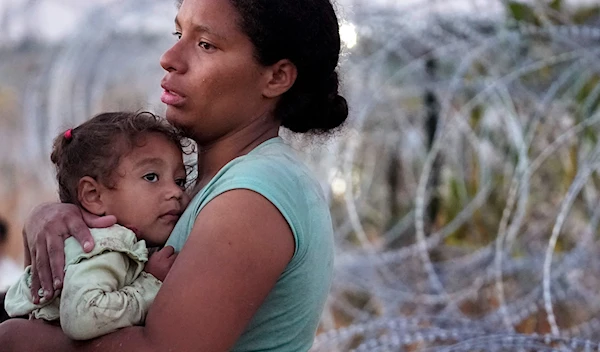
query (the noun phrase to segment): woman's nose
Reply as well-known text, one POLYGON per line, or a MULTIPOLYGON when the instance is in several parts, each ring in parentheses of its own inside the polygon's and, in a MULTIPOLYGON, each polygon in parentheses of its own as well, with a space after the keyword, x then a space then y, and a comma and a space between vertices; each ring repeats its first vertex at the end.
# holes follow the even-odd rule
POLYGON ((181 49, 181 43, 182 42, 178 41, 161 56, 160 60, 160 64, 162 68, 168 72, 172 72, 183 73, 187 70, 187 66, 184 59, 184 56, 181 49))

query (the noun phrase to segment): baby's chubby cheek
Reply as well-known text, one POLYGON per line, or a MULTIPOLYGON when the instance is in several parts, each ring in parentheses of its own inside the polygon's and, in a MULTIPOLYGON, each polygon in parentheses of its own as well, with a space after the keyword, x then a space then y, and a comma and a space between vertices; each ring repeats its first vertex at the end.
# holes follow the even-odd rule
POLYGON ((182 197, 181 202, 182 210, 184 210, 189 204, 191 200, 191 196, 186 192, 185 191, 182 197))

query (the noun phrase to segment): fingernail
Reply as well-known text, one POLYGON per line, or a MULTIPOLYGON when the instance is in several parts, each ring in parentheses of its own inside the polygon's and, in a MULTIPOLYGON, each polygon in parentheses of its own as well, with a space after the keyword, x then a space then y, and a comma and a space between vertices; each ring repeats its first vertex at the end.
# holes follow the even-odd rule
POLYGON ((55 279, 53 285, 54 289, 58 289, 60 287, 61 283, 62 282, 58 279, 55 279))
POLYGON ((90 251, 92 248, 92 244, 89 242, 85 242, 83 247, 85 251, 90 251))

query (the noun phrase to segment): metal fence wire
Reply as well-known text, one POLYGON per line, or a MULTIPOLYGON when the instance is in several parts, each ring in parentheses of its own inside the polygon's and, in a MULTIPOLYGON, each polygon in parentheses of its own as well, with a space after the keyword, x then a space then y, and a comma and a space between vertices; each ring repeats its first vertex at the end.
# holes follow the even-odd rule
MULTIPOLYGON (((344 44, 339 68, 351 112, 350 122, 329 141, 284 134, 316 172, 330 201, 336 234, 335 279, 312 351, 600 351, 600 247, 597 236, 600 217, 600 109, 600 12, 595 4, 562 1, 523 3, 508 1, 425 1, 374 3, 366 1, 339 2, 344 44)), ((2 85, 17 93, 22 137, 6 136, 0 155, 4 163, 39 163, 51 173, 46 161, 52 138, 64 125, 78 123, 101 110, 121 108, 147 108, 161 113, 158 83, 162 74, 157 58, 173 39, 157 28, 169 28, 171 18, 163 18, 166 10, 175 14, 175 6, 160 1, 140 0, 103 3, 85 10, 76 32, 51 45, 29 37, 7 42, 0 48, 2 85), (5 152, 11 143, 20 144, 21 155, 5 152)))

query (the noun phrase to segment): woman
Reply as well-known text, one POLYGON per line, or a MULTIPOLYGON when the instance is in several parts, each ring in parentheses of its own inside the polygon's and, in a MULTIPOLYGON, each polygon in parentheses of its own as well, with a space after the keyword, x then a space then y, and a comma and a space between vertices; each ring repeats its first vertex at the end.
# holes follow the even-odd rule
MULTIPOLYGON (((338 95, 338 79, 335 71, 340 47, 337 19, 329 0, 183 0, 175 22, 178 41, 161 57, 161 65, 167 72, 162 82, 164 90, 162 101, 167 104, 167 119, 187 132, 198 144, 199 153, 197 193, 167 242, 180 252, 148 314, 145 326, 126 328, 86 343, 76 343, 67 339, 57 327, 21 320, 12 320, 0 325, 0 345, 7 351, 230 351, 308 351, 329 289, 333 253, 332 228, 328 208, 318 184, 289 147, 278 136, 279 127, 284 126, 296 132, 327 132, 344 123, 348 112, 345 99, 338 95)), ((79 212, 65 204, 49 204, 35 210, 25 228, 25 237, 40 280, 33 283, 35 293, 41 284, 44 298, 52 297, 61 286, 63 264, 60 251, 64 236, 75 235, 87 251, 93 246, 79 212)), ((115 220, 99 218, 93 221, 109 223, 115 220)))

